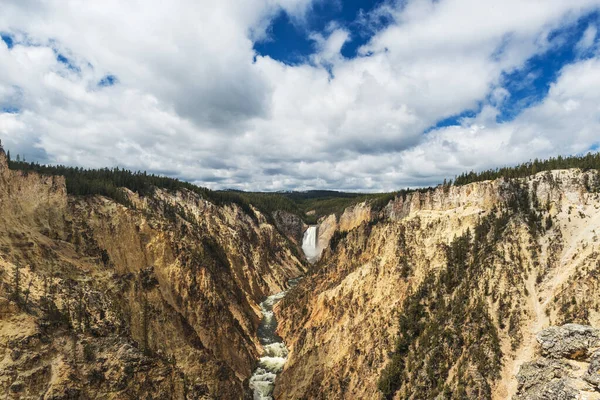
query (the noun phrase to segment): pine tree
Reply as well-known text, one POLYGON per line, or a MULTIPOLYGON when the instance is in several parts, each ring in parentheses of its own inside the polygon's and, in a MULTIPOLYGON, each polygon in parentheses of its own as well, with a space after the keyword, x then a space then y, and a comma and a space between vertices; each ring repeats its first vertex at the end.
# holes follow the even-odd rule
POLYGON ((144 295, 142 303, 142 325, 143 345, 143 349, 146 354, 150 354, 149 339, 148 335, 149 323, 149 307, 146 295, 144 295))
POLYGON ((17 305, 20 305, 20 269, 18 265, 15 265, 14 280, 13 298, 17 305))
POLYGON ((26 312, 28 307, 28 302, 29 296, 31 292, 31 288, 33 281, 31 280, 30 279, 27 289, 24 290, 23 293, 25 297, 23 303, 23 308, 24 308, 26 312))

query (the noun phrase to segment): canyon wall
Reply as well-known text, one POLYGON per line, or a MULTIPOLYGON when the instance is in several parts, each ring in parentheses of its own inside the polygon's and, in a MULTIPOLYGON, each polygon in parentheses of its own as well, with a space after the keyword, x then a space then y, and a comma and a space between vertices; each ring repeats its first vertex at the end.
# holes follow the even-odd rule
POLYGON ((257 210, 250 216, 235 205, 217 206, 188 191, 169 192, 157 189, 152 196, 144 197, 128 192, 132 207, 126 207, 102 196, 74 197, 67 195, 64 178, 8 170, 5 154, 0 150, 0 390, 9 398, 63 399, 78 398, 208 398, 241 399, 250 396, 247 383, 262 349, 255 334, 261 315, 258 305, 266 296, 285 289, 289 279, 302 274, 304 268, 287 240, 257 210))
POLYGON ((329 215, 320 219, 317 225, 318 229, 317 246, 318 251, 322 252, 327 249, 333 236, 337 233, 346 232, 360 226, 363 222, 371 220, 373 213, 369 202, 361 202, 345 209, 343 213, 338 217, 334 214, 329 215))
POLYGON ((128 207, 101 196, 70 196, 64 178, 9 170, 4 153, 0 151, 0 387, 6 398, 199 398, 249 399, 248 380, 263 350, 256 335, 261 315, 258 304, 267 296, 287 289, 289 279, 308 273, 275 308, 279 331, 291 353, 275 387, 275 399, 367 399, 542 398, 548 386, 575 396, 596 396, 597 355, 592 345, 552 358, 548 345, 565 332, 594 332, 600 325, 600 178, 596 171, 565 170, 546 172, 522 179, 489 181, 414 192, 397 197, 379 211, 368 202, 354 205, 337 217, 333 215, 319 220, 317 246, 323 250, 321 259, 307 271, 298 251, 306 225, 295 215, 279 211, 270 216, 234 204, 216 205, 187 190, 169 191, 158 189, 146 197, 127 191, 128 207))
POLYGON ((523 363, 535 360, 537 345, 534 335, 550 325, 574 322, 600 326, 600 273, 597 232, 600 228, 600 180, 596 171, 563 170, 541 173, 525 179, 506 181, 501 179, 458 186, 442 186, 424 193, 417 192, 395 199, 377 215, 366 218, 346 232, 338 231, 313 271, 276 308, 280 333, 290 350, 289 359, 275 389, 276 399, 338 399, 512 398, 518 391, 517 375, 523 363))

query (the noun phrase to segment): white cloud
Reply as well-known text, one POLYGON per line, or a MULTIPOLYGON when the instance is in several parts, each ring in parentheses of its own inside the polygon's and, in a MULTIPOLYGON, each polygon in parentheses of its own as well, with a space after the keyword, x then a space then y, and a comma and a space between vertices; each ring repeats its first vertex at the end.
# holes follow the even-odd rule
POLYGON ((578 43, 577 42, 576 48, 578 51, 583 52, 588 50, 594 46, 597 34, 597 28, 594 24, 590 24, 584 33, 582 37, 578 43))
MULTIPOLYGON (((464 170, 526 160, 536 156, 583 151, 594 143, 598 119, 598 99, 592 89, 599 79, 596 59, 567 66, 543 103, 522 113, 513 123, 496 124, 497 108, 512 95, 501 86, 502 73, 522 67, 528 58, 559 44, 547 34, 600 6, 599 0, 509 0, 501 2, 474 0, 420 0, 388 2, 360 19, 365 29, 377 32, 354 59, 343 58, 341 48, 353 39, 350 31, 334 24, 325 32, 311 33, 316 52, 304 64, 291 66, 253 52, 253 41, 266 39, 271 20, 284 9, 300 26, 313 6, 310 0, 147 1, 142 5, 114 0, 104 2, 15 0, 4 2, 0 20, 0 31, 16 35, 12 50, 0 43, 0 108, 11 104, 21 110, 16 114, 0 114, 0 135, 12 150, 50 161, 94 167, 116 165, 171 174, 210 186, 264 189, 323 187, 346 189, 388 189, 434 182, 464 170), (475 119, 464 121, 464 125, 422 133, 441 119, 477 107, 487 98, 491 101, 475 119), (97 84, 107 73, 117 76, 119 85, 98 88, 97 84), (56 60, 58 51, 80 68, 74 71, 56 60), (389 26, 381 28, 381 17, 393 20, 389 26)), ((596 34, 591 25, 577 47, 592 47, 596 34)))
POLYGON ((333 28, 326 39, 321 33, 311 33, 310 38, 316 42, 317 51, 313 56, 313 61, 317 64, 323 64, 326 66, 331 65, 332 63, 341 61, 342 57, 341 52, 343 45, 350 40, 350 34, 346 29, 333 28))
POLYGON ((402 155, 403 164, 408 165, 404 170, 405 176, 412 176, 423 164, 434 167, 429 173, 433 176, 447 176, 449 171, 456 174, 465 168, 481 169, 491 166, 504 166, 536 158, 542 158, 557 154, 565 155, 585 152, 593 145, 600 143, 600 106, 600 59, 590 59, 565 67, 556 82, 552 86, 546 99, 540 104, 525 111, 513 121, 506 123, 496 123, 494 118, 485 118, 485 112, 473 119, 465 121, 463 126, 440 129, 430 134, 424 142, 402 155), (435 160, 446 160, 441 163, 435 160))

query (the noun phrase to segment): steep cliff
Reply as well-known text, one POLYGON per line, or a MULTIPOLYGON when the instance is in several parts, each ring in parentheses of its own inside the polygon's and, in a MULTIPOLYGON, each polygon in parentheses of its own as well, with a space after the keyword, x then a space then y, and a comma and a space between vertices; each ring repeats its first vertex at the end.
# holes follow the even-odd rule
MULTIPOLYGON (((557 170, 519 179, 486 181, 459 186, 443 185, 434 190, 403 193, 384 207, 368 200, 319 220, 317 245, 324 253, 309 273, 275 308, 280 333, 289 349, 289 359, 276 382, 275 399, 365 399, 544 398, 547 387, 571 397, 577 390, 592 399, 596 392, 597 354, 593 345, 551 357, 548 342, 556 349, 569 347, 555 338, 577 325, 546 329, 552 325, 577 324, 600 326, 600 257, 597 231, 600 227, 600 177, 596 171, 557 170)), ((261 315, 258 304, 268 295, 287 289, 289 279, 306 273, 297 249, 307 225, 296 214, 280 210, 267 217, 246 203, 211 202, 198 191, 154 189, 142 195, 127 190, 120 204, 103 196, 74 196, 67 193, 65 178, 8 169, 5 156, 0 151, 0 387, 7 398, 249 398, 248 380, 263 350, 256 335, 261 315)))
POLYGON ((288 279, 303 274, 303 266, 287 240, 257 210, 250 216, 235 204, 217 206, 189 191, 169 192, 157 189, 152 196, 143 197, 127 192, 133 206, 126 207, 101 196, 77 197, 67 195, 64 178, 8 170, 5 154, 0 151, 0 390, 9 398, 209 398, 240 399, 248 396, 247 381, 262 350, 255 333, 260 319, 259 303, 268 295, 286 289, 288 279))
POLYGON ((276 227, 287 237, 294 243, 297 245, 301 245, 304 231, 306 230, 307 226, 298 215, 290 213, 285 211, 278 210, 273 213, 273 217, 276 227))
POLYGON ((600 322, 599 305, 600 299, 598 238, 596 231, 600 226, 600 180, 596 171, 561 170, 541 173, 524 179, 487 181, 460 186, 442 186, 424 193, 417 192, 396 198, 380 213, 364 220, 360 225, 346 232, 337 231, 313 272, 276 307, 280 332, 290 350, 289 359, 275 389, 276 399, 312 398, 378 399, 382 397, 399 399, 508 398, 516 394, 518 383, 516 376, 522 364, 535 359, 535 334, 552 323, 575 322, 596 325, 600 322))
POLYGON ((317 228, 318 235, 317 240, 317 251, 320 253, 327 249, 333 237, 337 234, 344 233, 357 227, 366 221, 370 221, 373 215, 371 201, 365 201, 346 208, 339 218, 334 214, 323 217, 318 221, 317 228))

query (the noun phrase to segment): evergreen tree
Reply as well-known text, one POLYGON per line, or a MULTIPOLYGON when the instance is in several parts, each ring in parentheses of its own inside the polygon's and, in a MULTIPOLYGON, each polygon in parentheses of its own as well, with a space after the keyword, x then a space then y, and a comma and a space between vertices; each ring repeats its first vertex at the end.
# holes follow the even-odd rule
POLYGON ((15 265, 14 274, 14 279, 13 298, 17 305, 20 305, 20 267, 17 265, 15 265))
POLYGON ((536 159, 513 167, 506 167, 487 170, 479 172, 470 171, 469 173, 463 173, 456 177, 454 184, 458 186, 466 184, 480 181, 497 179, 502 177, 507 179, 520 178, 533 175, 539 172, 561 169, 579 168, 584 171, 591 170, 600 170, 600 153, 589 153, 585 155, 565 157, 559 156, 545 160, 540 160, 536 159))
POLYGON ((146 295, 144 295, 142 303, 142 333, 143 347, 144 353, 148 355, 150 354, 149 337, 148 333, 149 327, 149 307, 146 295))

